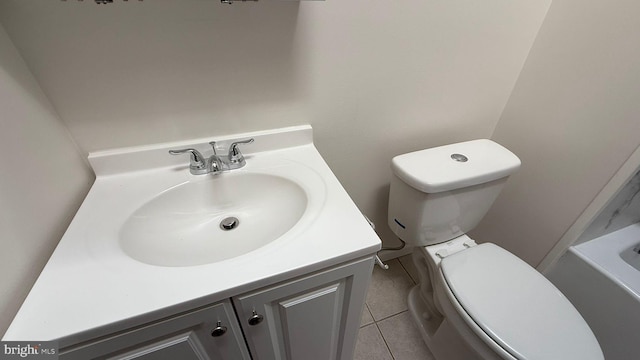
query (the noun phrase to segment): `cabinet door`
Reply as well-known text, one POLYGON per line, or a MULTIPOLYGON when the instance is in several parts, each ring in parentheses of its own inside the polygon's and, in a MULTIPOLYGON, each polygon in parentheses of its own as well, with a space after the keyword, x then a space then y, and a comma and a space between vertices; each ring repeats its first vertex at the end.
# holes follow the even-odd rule
POLYGON ((156 322, 137 328, 97 341, 61 349, 60 359, 110 359, 127 360, 131 359, 144 360, 170 360, 177 359, 191 360, 228 359, 233 360, 242 359, 249 360, 250 358, 232 306, 229 299, 221 303, 156 322))
POLYGON ((234 302, 253 360, 311 360, 352 359, 363 306, 372 271, 373 259, 368 258, 302 278, 233 298, 234 302))

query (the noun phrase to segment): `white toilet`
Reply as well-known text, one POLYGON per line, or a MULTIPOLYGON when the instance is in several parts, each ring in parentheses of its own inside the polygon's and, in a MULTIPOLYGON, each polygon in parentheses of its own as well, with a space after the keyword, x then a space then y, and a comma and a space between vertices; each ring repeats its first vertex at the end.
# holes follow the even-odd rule
POLYGON ((388 222, 395 234, 413 248, 413 259, 419 273, 420 283, 411 290, 408 301, 410 310, 426 344, 437 359, 513 359, 570 360, 605 359, 594 335, 582 317, 566 298, 536 270, 509 252, 491 243, 477 244, 465 234, 477 225, 499 194, 508 177, 520 167, 520 160, 510 151, 493 141, 481 139, 413 152, 395 157, 392 161, 393 178, 390 189, 388 222))

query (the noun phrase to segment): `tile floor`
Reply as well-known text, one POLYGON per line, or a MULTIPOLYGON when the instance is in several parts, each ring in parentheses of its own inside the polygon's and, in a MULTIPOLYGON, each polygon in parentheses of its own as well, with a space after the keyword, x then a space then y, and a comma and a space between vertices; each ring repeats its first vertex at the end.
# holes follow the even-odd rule
POLYGON ((407 307, 407 298, 409 290, 416 284, 417 276, 409 255, 386 262, 389 267, 388 271, 376 266, 373 271, 372 281, 367 295, 366 304, 362 317, 355 353, 354 360, 412 360, 416 359, 425 360, 434 360, 433 356, 428 350, 412 320, 407 307))

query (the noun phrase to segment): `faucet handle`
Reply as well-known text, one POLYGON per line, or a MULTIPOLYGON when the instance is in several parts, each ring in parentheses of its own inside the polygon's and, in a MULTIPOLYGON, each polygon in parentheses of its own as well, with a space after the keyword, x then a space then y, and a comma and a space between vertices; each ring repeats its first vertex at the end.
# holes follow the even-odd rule
POLYGON ((234 142, 230 145, 229 150, 228 157, 229 163, 234 164, 238 164, 239 166, 243 166, 245 162, 244 157, 240 151, 237 145, 244 144, 249 144, 255 141, 252 137, 249 139, 234 142))
POLYGON ((202 154, 198 150, 191 148, 187 148, 185 149, 169 150, 170 155, 178 155, 186 153, 190 153, 190 170, 192 174, 202 174, 207 172, 208 170, 206 165, 206 161, 202 154))

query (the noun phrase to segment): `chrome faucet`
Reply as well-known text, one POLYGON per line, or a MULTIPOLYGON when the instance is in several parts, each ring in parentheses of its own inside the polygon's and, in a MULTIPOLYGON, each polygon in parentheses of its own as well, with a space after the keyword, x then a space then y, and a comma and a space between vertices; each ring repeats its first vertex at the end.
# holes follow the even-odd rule
POLYGON ((246 165, 246 161, 238 146, 242 144, 250 144, 255 140, 251 137, 250 139, 233 142, 229 147, 228 155, 217 155, 216 148, 216 142, 213 141, 209 143, 213 149, 213 155, 206 159, 198 150, 191 148, 173 150, 169 150, 170 155, 178 155, 186 153, 190 153, 190 173, 194 175, 211 174, 218 174, 226 170, 232 170, 240 168, 246 165))

